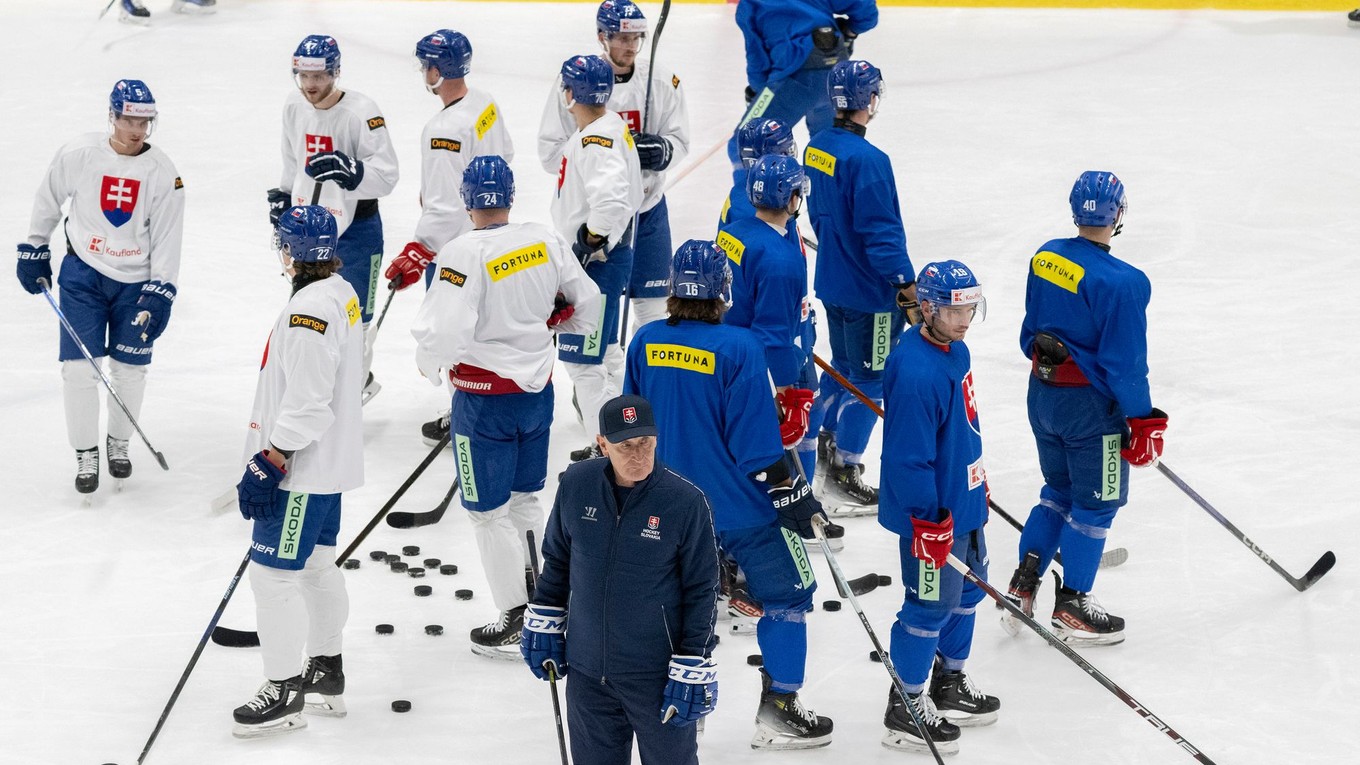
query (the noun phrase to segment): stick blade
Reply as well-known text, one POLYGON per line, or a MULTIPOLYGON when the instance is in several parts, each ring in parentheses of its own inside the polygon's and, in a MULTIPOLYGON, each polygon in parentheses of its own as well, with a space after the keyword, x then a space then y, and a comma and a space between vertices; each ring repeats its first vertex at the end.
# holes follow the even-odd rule
POLYGON ((260 644, 258 632, 237 630, 225 627, 218 626, 213 629, 211 637, 212 642, 223 647, 238 648, 258 647, 260 644))
POLYGON ((1304 576, 1299 584, 1296 584, 1297 589, 1301 592, 1309 588, 1333 568, 1336 562, 1336 555, 1331 551, 1327 551, 1312 567, 1304 576))
POLYGON ((1099 568, 1109 568, 1116 567, 1124 563, 1128 558, 1128 549, 1120 547, 1113 550, 1106 551, 1102 556, 1099 563, 1099 568))
POLYGON ((414 528, 423 524, 418 523, 417 518, 418 514, 410 512, 392 512, 386 517, 385 521, 389 527, 400 529, 407 529, 414 528))
POLYGON ((165 457, 164 457, 163 453, 157 451, 153 453, 160 467, 165 471, 169 471, 169 467, 165 457))

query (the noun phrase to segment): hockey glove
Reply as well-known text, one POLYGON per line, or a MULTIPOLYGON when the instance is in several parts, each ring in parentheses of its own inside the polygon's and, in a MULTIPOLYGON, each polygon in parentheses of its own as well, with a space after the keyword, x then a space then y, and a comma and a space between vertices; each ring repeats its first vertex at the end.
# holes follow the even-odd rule
POLYGON ((237 485, 239 509, 243 517, 248 520, 273 521, 281 515, 275 504, 276 489, 286 474, 286 470, 276 466, 260 451, 247 463, 241 482, 237 485))
POLYGON ((766 490, 779 517, 780 525, 799 534, 804 539, 814 539, 812 517, 821 514, 825 520, 824 508, 813 495, 810 487, 803 475, 792 475, 790 484, 786 486, 772 486, 766 490))
POLYGON ((660 171, 665 170, 671 162, 673 154, 673 147, 667 139, 659 135, 638 132, 635 136, 635 144, 641 166, 643 170, 660 171))
POLYGON ((30 294, 40 294, 42 290, 39 279, 46 280, 50 285, 52 276, 50 248, 46 245, 35 247, 26 243, 20 243, 17 247, 17 276, 23 288, 30 294))
POLYGON ((280 189, 274 188, 267 191, 267 198, 269 210, 269 219, 272 226, 277 227, 281 215, 289 208, 291 201, 291 194, 280 189))
POLYGON ((672 655, 669 665, 668 682, 664 690, 660 718, 661 722, 683 727, 691 725, 714 710, 718 696, 717 670, 715 661, 699 656, 672 655))
POLYGON ((793 447, 803 440, 808 431, 810 414, 814 400, 813 390, 791 387, 775 395, 782 414, 780 429, 781 440, 785 448, 793 447))
POLYGON ((136 306, 141 309, 132 323, 143 327, 142 337, 145 342, 155 342, 164 331, 170 317, 172 305, 176 295, 176 288, 172 283, 152 280, 143 284, 136 306))
POLYGON ((914 284, 899 286, 895 299, 898 306, 905 314, 909 325, 915 326, 923 321, 923 315, 915 293, 914 284))
POLYGON ((953 544, 953 519, 948 509, 940 508, 943 518, 939 523, 912 516, 913 535, 912 540, 912 555, 920 560, 929 562, 935 569, 941 569, 945 566, 953 544))
POLYGON ((746 106, 748 107, 753 103, 757 96, 756 91, 749 85, 744 88, 744 97, 746 106))
POLYGON ((835 19, 836 24, 840 31, 846 48, 847 57, 853 57, 854 47, 858 34, 853 31, 852 24, 849 18, 845 16, 836 16, 835 19))
POLYGON ((1146 417, 1126 419, 1131 433, 1125 439, 1125 446, 1121 451, 1121 456, 1132 465, 1136 467, 1147 467, 1154 466, 1160 458, 1164 447, 1164 436, 1168 421, 1167 413, 1154 407, 1146 417))
POLYGON ((546 323, 549 328, 553 328, 566 321, 572 318, 574 314, 574 305, 568 302, 565 296, 562 292, 557 292, 555 297, 553 310, 546 323))
POLYGON ((347 191, 353 191, 360 185, 364 174, 364 163, 340 151, 333 151, 313 155, 307 163, 306 174, 319 182, 332 181, 347 191))
POLYGON ((399 280, 395 289, 400 290, 416 284, 422 279, 426 269, 434 260, 436 255, 419 242, 412 241, 407 244, 403 250, 389 265, 384 273, 384 278, 390 282, 399 280))
POLYGON ((567 609, 551 606, 530 604, 525 608, 521 640, 521 653, 533 674, 541 680, 549 680, 547 666, 551 665, 556 678, 567 676, 568 666, 565 656, 567 615, 567 609))
POLYGON ((572 245, 572 250, 583 267, 587 266, 593 262, 603 262, 607 260, 605 249, 608 237, 602 237, 589 231, 584 222, 578 230, 575 241, 572 245))

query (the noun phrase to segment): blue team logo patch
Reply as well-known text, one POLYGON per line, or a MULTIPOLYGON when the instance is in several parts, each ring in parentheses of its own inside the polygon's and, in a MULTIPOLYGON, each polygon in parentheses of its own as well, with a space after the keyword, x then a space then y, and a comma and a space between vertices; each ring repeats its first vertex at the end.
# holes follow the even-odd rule
POLYGON ((100 193, 100 207, 107 220, 116 227, 120 227, 130 220, 139 196, 140 180, 108 176, 102 177, 100 193))

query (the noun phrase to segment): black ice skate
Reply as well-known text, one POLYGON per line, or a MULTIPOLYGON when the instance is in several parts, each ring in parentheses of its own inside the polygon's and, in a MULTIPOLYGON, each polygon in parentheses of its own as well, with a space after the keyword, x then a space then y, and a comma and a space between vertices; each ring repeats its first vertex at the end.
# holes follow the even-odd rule
POLYGON ((896 688, 891 688, 888 705, 884 718, 885 732, 881 740, 882 746, 895 750, 929 754, 929 746, 905 704, 910 703, 917 716, 923 721, 926 733, 941 755, 955 755, 959 750, 960 729, 937 712, 929 697, 923 694, 910 694, 905 703, 896 688))
POLYGON ((472 653, 491 658, 515 661, 521 661, 520 645, 525 606, 519 606, 508 611, 502 612, 498 620, 482 627, 473 629, 470 634, 472 653))
POLYGON ((121 7, 120 16, 120 21, 127 23, 143 25, 149 25, 151 13, 142 5, 141 0, 120 0, 121 7))
POLYGON ((244 739, 259 738, 277 735, 304 728, 307 724, 302 714, 304 707, 304 695, 301 690, 302 679, 300 675, 281 681, 267 680, 252 700, 234 710, 233 716, 237 724, 233 730, 233 736, 244 739))
POLYGON ((345 687, 342 656, 338 654, 332 656, 317 656, 308 658, 302 672, 302 693, 306 697, 305 712, 321 716, 340 718, 346 716, 347 710, 342 697, 345 687))
POLYGON ((216 0, 174 0, 172 10, 177 13, 200 15, 208 15, 216 12, 216 0))
POLYGON ((1357 9, 1350 12, 1348 16, 1348 20, 1349 26, 1353 27, 1360 28, 1360 9, 1357 9))
MULTIPOLYGON (((1033 617, 1033 603, 1042 580, 1039 570, 1040 564, 1038 553, 1028 552, 1015 571, 1011 580, 1007 596, 1007 600, 1021 609, 1026 616, 1033 617)), ((1001 624, 1010 635, 1015 636, 1020 633, 1021 621, 1008 610, 1003 610, 1001 624)), ((1002 608, 999 603, 997 608, 1002 608)))
POLYGON ((1098 645, 1114 645, 1124 641, 1125 619, 1107 613, 1091 594, 1076 591, 1063 586, 1058 594, 1051 621, 1057 635, 1069 643, 1093 646, 1098 645))
POLYGON ((382 388, 381 384, 377 382, 373 374, 370 372, 367 377, 365 384, 361 392, 361 406, 366 404, 379 393, 382 388))
POLYGON ((128 440, 121 440, 106 436, 106 448, 107 468, 111 477, 118 480, 118 488, 121 488, 121 482, 132 474, 132 465, 130 461, 128 452, 129 444, 128 440))
POLYGON ((877 514, 878 510, 879 494, 878 489, 864 483, 862 477, 864 466, 860 464, 844 464, 840 465, 829 465, 823 488, 826 503, 833 508, 830 512, 831 517, 848 517, 877 514))
POLYGON ((98 490, 99 480, 99 456, 98 447, 76 451, 77 465, 77 475, 75 479, 75 489, 82 494, 90 494, 98 490))
POLYGON ((423 424, 421 429, 423 442, 426 446, 433 447, 450 433, 451 410, 447 410, 434 420, 423 424))
POLYGON ((583 448, 570 452, 570 460, 573 462, 578 462, 603 456, 597 444, 593 443, 583 448))
MULTIPOLYGON (((845 528, 829 520, 823 527, 823 534, 826 538, 829 546, 833 553, 839 552, 844 549, 845 528)), ((805 547, 813 552, 824 553, 819 541, 814 540, 806 542, 805 547)), ((845 516, 832 512, 832 517, 843 517, 845 516)))
POLYGON ((804 707, 796 692, 782 694, 771 689, 772 680, 765 669, 761 668, 762 691, 756 721, 756 730, 751 742, 752 749, 773 750, 793 750, 825 747, 831 743, 833 724, 831 719, 818 716, 811 710, 804 707))
POLYGON ((1000 706, 999 698, 980 692, 972 683, 968 675, 962 671, 949 671, 937 660, 934 666, 929 688, 929 698, 941 715, 958 727, 979 727, 996 723, 1000 706))
POLYGON ((834 433, 823 430, 818 433, 817 442, 816 476, 821 477, 827 474, 830 467, 837 458, 834 433))

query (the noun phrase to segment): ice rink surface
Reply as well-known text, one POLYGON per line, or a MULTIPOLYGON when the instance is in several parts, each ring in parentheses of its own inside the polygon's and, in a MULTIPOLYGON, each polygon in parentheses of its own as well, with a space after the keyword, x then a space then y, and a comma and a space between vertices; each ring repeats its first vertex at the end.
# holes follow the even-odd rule
MULTIPOLYGON (((1092 662, 1218 763, 1354 763, 1360 698, 1360 518, 1353 489, 1360 361, 1360 164, 1356 156, 1360 38, 1340 14, 888 9, 856 52, 883 69, 889 90, 868 137, 893 157, 913 263, 959 257, 979 274, 989 299, 988 319, 970 332, 993 499, 1022 519, 1041 485, 1024 406, 1028 364, 1016 347, 1027 259, 1045 239, 1072 235, 1066 193, 1081 170, 1112 169, 1126 182, 1132 206, 1114 252, 1145 270, 1155 285, 1149 319, 1153 401, 1171 414, 1166 462, 1297 576, 1329 548, 1340 557, 1334 573, 1300 595, 1155 471, 1138 471, 1109 543, 1130 549, 1128 563, 1101 573, 1095 592, 1130 624, 1125 645, 1085 651, 1092 662)), ((151 28, 96 21, 97 0, 0 3, 0 111, 7 119, 0 229, 11 243, 25 238, 33 193, 56 149, 81 132, 105 129, 106 94, 117 77, 146 79, 162 111, 155 136, 183 174, 188 201, 180 295, 152 370, 141 424, 172 467, 163 473, 134 438, 134 475, 120 494, 106 476, 90 507, 81 507, 63 423, 55 318, 45 302, 0 279, 4 305, 0 530, 0 763, 77 765, 134 762, 247 546, 249 526, 235 513, 212 515, 208 502, 235 482, 264 336, 288 295, 269 245, 264 192, 279 182, 279 110, 292 85, 288 55, 306 33, 331 33, 344 50, 342 86, 374 97, 383 109, 402 163, 402 183, 382 205, 389 260, 409 238, 417 215, 419 130, 437 108, 412 64, 414 41, 440 26, 463 30, 476 48, 472 83, 495 94, 516 143, 517 219, 546 220, 552 178, 537 165, 534 137, 551 78, 567 55, 595 51, 592 4, 222 0, 212 18, 171 15, 168 0, 150 0, 151 28)), ((522 666, 473 657, 465 635, 494 617, 466 517, 455 505, 440 525, 400 533, 383 525, 359 548, 364 567, 346 574, 353 602, 345 650, 350 714, 271 741, 234 741, 230 714, 261 682, 258 653, 208 646, 147 762, 179 765, 418 762, 551 763, 558 757, 548 690, 522 666), (412 581, 371 564, 366 552, 412 545, 461 568, 457 577, 427 577, 435 596, 415 599, 412 581), (472 602, 454 601, 454 586, 476 590, 472 602), (414 702, 405 716, 388 710, 399 697, 414 702), (395 636, 374 635, 377 622, 396 624, 395 636)), ((1184 763, 1191 758, 1031 633, 1009 638, 983 602, 969 673, 1004 704, 996 726, 965 731, 957 763, 1184 763)), ((822 751, 777 755, 748 749, 759 684, 745 657, 758 651, 753 637, 723 636, 721 701, 700 747, 704 763, 928 762, 878 745, 888 679, 850 608, 812 614, 806 703, 836 721, 834 744, 822 751)), ((423 458, 418 428, 445 404, 415 370, 409 328, 420 294, 398 294, 376 345, 381 394, 365 409, 367 486, 346 496, 346 545, 423 458)), ((659 47, 688 94, 695 161, 728 132, 742 109, 742 42, 728 5, 675 5, 659 47)), ((899 582, 862 600, 884 639, 901 598, 895 539, 870 519, 851 520, 842 565, 851 576, 875 570, 899 582)), ((719 154, 682 179, 669 194, 674 240, 710 235, 730 177, 719 154)), ((567 375, 560 373, 548 497, 569 451, 586 441, 570 413, 567 375)), ((454 471, 443 455, 397 509, 428 510, 444 495, 454 471)), ((1004 588, 1016 560, 1016 534, 997 518, 989 527, 993 583, 1004 588)), ((252 594, 243 582, 222 624, 254 629, 252 594)), ((819 560, 820 601, 833 596, 829 570, 819 560)))

